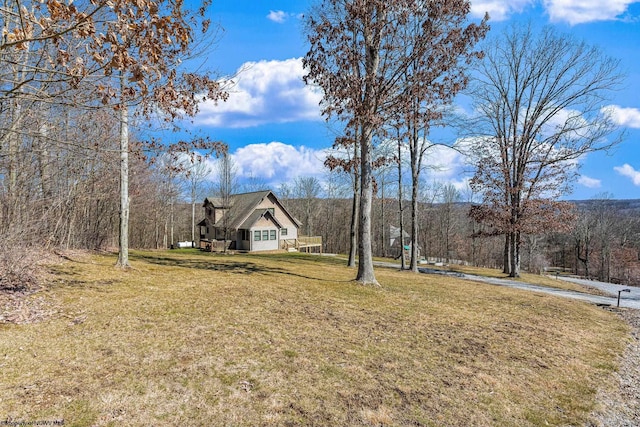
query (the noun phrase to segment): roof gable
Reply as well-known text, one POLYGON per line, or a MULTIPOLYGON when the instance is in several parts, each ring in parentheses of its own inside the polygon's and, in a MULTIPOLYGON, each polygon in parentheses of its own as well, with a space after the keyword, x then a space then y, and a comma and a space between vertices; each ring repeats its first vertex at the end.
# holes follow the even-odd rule
POLYGON ((245 229, 249 229, 255 224, 263 217, 269 218, 278 228, 282 228, 281 222, 278 222, 274 215, 273 215, 269 209, 257 209, 237 228, 245 229))
MULTIPOLYGON (((285 215, 297 226, 300 227, 300 222, 292 216, 280 202, 271 190, 266 190, 262 191, 237 194, 230 196, 228 209, 224 216, 213 225, 216 227, 225 227, 231 229, 247 228, 244 225, 249 223, 254 224, 250 220, 255 215, 259 216, 255 220, 261 216, 266 209, 257 209, 265 198, 269 198, 278 208, 285 215), (260 211, 259 215, 255 213, 260 211)), ((220 198, 212 197, 206 197, 204 206, 207 206, 208 203, 214 205, 218 202, 221 206, 220 198)), ((279 224, 274 215, 269 213, 274 221, 279 224)))

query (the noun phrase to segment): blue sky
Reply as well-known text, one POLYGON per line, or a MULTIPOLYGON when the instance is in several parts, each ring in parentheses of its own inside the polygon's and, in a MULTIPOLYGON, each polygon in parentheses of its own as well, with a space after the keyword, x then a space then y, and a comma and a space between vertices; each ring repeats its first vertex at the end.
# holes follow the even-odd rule
MULTIPOLYGON (((335 138, 335 133, 323 120, 319 113, 320 96, 304 85, 301 79, 304 74, 301 61, 308 48, 302 32, 301 15, 307 12, 313 0, 214 0, 210 17, 223 27, 218 43, 206 58, 207 65, 234 81, 228 102, 219 105, 203 104, 193 125, 199 132, 228 143, 241 179, 251 177, 275 189, 282 182, 290 182, 298 176, 315 176, 322 181, 327 174, 322 165, 328 149, 335 138)), ((640 198, 640 100, 638 96, 640 80, 640 0, 472 0, 471 19, 479 20, 486 10, 490 14, 491 33, 498 32, 512 21, 530 21, 536 25, 548 24, 600 48, 609 55, 620 60, 622 69, 626 76, 622 90, 613 94, 607 105, 612 106, 615 120, 626 132, 626 139, 611 153, 594 153, 581 160, 581 175, 568 199, 588 199, 605 192, 616 198, 640 198)), ((438 171, 425 171, 425 182, 452 183, 463 191, 469 177, 462 158, 454 152, 439 150, 430 156, 438 171)))

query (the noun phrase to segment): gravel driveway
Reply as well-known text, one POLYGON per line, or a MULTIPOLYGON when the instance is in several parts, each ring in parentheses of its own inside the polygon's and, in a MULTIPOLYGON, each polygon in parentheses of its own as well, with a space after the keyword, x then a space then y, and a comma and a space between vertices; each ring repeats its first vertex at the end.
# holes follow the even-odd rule
POLYGON ((640 426, 640 310, 618 309, 618 313, 632 328, 632 338, 622 358, 618 372, 614 374, 617 385, 611 392, 598 391, 596 399, 600 407, 591 414, 591 420, 588 426, 609 427, 631 427, 640 426))

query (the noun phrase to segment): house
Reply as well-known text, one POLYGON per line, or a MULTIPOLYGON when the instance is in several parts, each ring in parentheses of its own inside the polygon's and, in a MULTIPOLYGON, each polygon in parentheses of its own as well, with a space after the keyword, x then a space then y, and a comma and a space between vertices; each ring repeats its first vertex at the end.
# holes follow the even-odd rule
POLYGON ((208 249, 222 249, 219 245, 225 245, 227 249, 233 249, 253 252, 260 251, 284 249, 288 248, 288 242, 297 242, 299 229, 302 224, 293 217, 279 201, 273 192, 269 190, 233 195, 225 202, 221 198, 207 197, 204 202, 205 218, 198 224, 200 228, 200 247, 208 249))
MULTIPOLYGON (((402 238, 400 238, 400 227, 390 226, 389 242, 390 248, 393 253, 394 258, 399 259, 404 253, 405 257, 408 255, 410 256, 410 252, 412 243, 410 234, 405 230, 402 231, 402 238)), ((420 257, 420 248, 418 245, 418 257, 420 257)))

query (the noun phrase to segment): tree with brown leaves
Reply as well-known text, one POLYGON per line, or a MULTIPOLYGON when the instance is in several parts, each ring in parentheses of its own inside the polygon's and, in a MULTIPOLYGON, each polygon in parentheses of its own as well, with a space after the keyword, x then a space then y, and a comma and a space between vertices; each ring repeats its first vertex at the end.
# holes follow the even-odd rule
POLYGON ((478 24, 467 24, 467 16, 470 11, 470 2, 465 0, 417 2, 407 23, 399 33, 399 37, 403 42, 399 49, 404 50, 402 56, 407 62, 407 67, 400 76, 399 90, 394 102, 394 107, 397 111, 395 130, 403 129, 398 142, 407 146, 410 159, 411 181, 411 247, 410 270, 418 272, 418 199, 421 173, 426 152, 436 145, 428 139, 432 126, 444 126, 443 118, 446 109, 461 90, 465 89, 468 83, 467 71, 472 60, 482 57, 482 52, 473 50, 476 43, 484 37, 489 29, 487 23, 488 15, 478 24))
MULTIPOLYGON (((205 13, 211 1, 204 0, 191 9, 186 8, 182 1, 156 0, 81 0, 73 2, 24 0, 7 1, 0 8, 2 35, 0 42, 0 110, 9 112, 15 119, 2 139, 10 140, 9 158, 13 158, 17 130, 25 101, 58 103, 77 108, 98 108, 100 103, 119 111, 121 170, 121 228, 119 266, 128 267, 128 197, 129 111, 147 117, 160 113, 168 123, 183 116, 193 116, 197 111, 199 103, 206 99, 220 100, 226 97, 218 82, 209 76, 185 71, 184 62, 193 56, 196 44, 210 28, 205 13), (78 91, 83 85, 86 90, 78 91)), ((190 149, 202 148, 201 142, 190 144, 182 141, 170 150, 177 151, 189 145, 190 149)), ((204 147, 218 152, 224 149, 223 144, 210 142, 204 147)), ((14 175, 15 165, 9 160, 9 176, 14 175)))
POLYGON ((473 141, 472 146, 476 171, 471 183, 473 189, 483 196, 483 203, 470 210, 473 218, 492 227, 493 233, 505 236, 504 257, 504 272, 512 277, 520 276, 520 249, 522 235, 561 228, 571 222, 570 205, 557 200, 566 192, 576 175, 578 159, 591 152, 608 149, 621 139, 609 114, 601 104, 621 82, 617 61, 607 57, 597 49, 546 28, 537 34, 531 27, 518 28, 513 27, 485 49, 486 58, 479 67, 472 92, 478 116, 471 120, 473 141))
MULTIPOLYGON (((311 48, 303 60, 308 72, 305 82, 317 85, 324 91, 323 114, 328 118, 335 117, 344 122, 345 128, 351 131, 349 137, 356 136, 359 149, 358 164, 360 176, 360 194, 358 232, 358 270, 356 281, 365 284, 376 284, 372 256, 371 214, 374 183, 372 171, 375 163, 372 153, 375 140, 385 137, 385 124, 405 103, 406 96, 412 94, 403 85, 403 79, 409 75, 415 78, 415 89, 420 88, 422 94, 438 91, 440 86, 449 88, 448 79, 458 82, 454 73, 447 77, 447 70, 458 63, 461 44, 467 46, 464 38, 470 36, 459 26, 469 9, 469 1, 457 0, 433 1, 399 0, 391 2, 384 0, 320 0, 307 19, 307 33, 311 48), (417 83, 421 77, 431 77, 422 84, 417 83), (429 74, 435 70, 440 79, 429 74), (439 51, 436 43, 443 43, 439 51), (456 59, 451 62, 449 55, 456 59), (449 39, 454 43, 446 44, 449 39)), ((420 100, 426 102, 437 97, 434 92, 433 97, 422 96, 420 100)))

